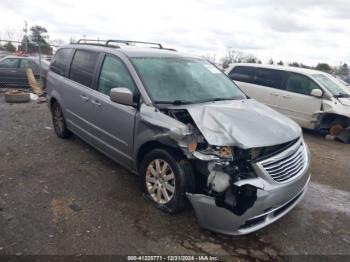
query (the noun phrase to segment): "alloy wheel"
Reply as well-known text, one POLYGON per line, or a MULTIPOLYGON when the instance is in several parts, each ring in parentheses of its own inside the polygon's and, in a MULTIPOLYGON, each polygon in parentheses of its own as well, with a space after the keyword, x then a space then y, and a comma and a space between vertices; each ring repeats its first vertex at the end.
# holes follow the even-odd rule
POLYGON ((149 164, 147 168, 146 175, 146 187, 149 194, 156 203, 161 204, 165 204, 169 202, 173 198, 175 191, 175 175, 173 171, 168 162, 162 159, 153 159, 149 164))

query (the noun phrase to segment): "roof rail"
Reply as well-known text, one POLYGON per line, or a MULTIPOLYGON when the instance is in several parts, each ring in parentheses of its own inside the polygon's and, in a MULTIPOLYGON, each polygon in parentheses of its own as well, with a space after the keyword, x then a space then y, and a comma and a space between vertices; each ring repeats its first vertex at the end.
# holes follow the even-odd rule
POLYGON ((120 46, 114 44, 119 44, 117 43, 124 44, 130 46, 132 45, 139 44, 153 45, 152 48, 156 48, 173 51, 177 51, 175 49, 169 48, 164 48, 161 43, 147 42, 143 41, 123 40, 112 40, 114 39, 109 40, 89 39, 80 39, 74 44, 82 44, 91 45, 102 46, 119 48, 120 46))
POLYGON ((106 42, 107 46, 109 43, 121 43, 126 45, 141 44, 153 45, 158 47, 159 49, 163 49, 163 47, 160 43, 148 42, 141 41, 125 40, 107 40, 106 42))

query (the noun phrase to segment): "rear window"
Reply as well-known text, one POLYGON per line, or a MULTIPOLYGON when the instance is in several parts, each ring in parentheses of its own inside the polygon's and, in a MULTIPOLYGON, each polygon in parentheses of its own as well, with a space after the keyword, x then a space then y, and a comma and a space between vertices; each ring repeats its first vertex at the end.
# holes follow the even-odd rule
POLYGON ((68 68, 72 51, 72 49, 61 49, 59 50, 58 50, 52 61, 50 66, 50 70, 60 75, 64 76, 67 68, 68 68))
POLYGON ((233 68, 229 74, 230 75, 228 75, 231 80, 234 80, 244 82, 252 83, 254 80, 254 78, 255 68, 251 67, 242 66, 238 66, 234 68, 233 68))
POLYGON ((269 69, 257 68, 256 71, 256 75, 255 84, 279 89, 283 89, 283 84, 285 79, 287 75, 287 73, 283 71, 269 69))
POLYGON ((72 80, 88 87, 91 87, 93 79, 93 75, 95 67, 96 62, 98 57, 98 53, 94 52, 78 50, 75 54, 71 65, 69 77, 72 80))

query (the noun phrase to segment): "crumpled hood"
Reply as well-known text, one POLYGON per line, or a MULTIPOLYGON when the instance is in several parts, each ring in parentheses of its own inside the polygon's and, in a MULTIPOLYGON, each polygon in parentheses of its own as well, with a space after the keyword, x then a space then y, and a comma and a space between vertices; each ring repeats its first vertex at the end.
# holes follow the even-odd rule
POLYGON ((350 106, 350 98, 338 98, 338 99, 341 103, 342 104, 348 106, 350 106))
POLYGON ((237 146, 244 149, 269 146, 280 144, 291 141, 301 135, 301 128, 295 122, 266 106, 252 99, 245 100, 225 101, 208 104, 204 104, 189 106, 186 108, 199 129, 209 144, 219 146, 237 146))

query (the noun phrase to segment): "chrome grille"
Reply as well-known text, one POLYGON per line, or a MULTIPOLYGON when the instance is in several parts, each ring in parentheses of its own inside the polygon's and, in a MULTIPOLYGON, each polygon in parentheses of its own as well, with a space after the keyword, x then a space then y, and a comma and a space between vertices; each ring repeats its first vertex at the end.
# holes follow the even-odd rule
POLYGON ((282 152, 268 159, 261 161, 260 163, 263 168, 275 181, 280 182, 286 182, 296 177, 301 174, 305 167, 307 163, 307 155, 304 144, 301 139, 289 148, 282 152))

